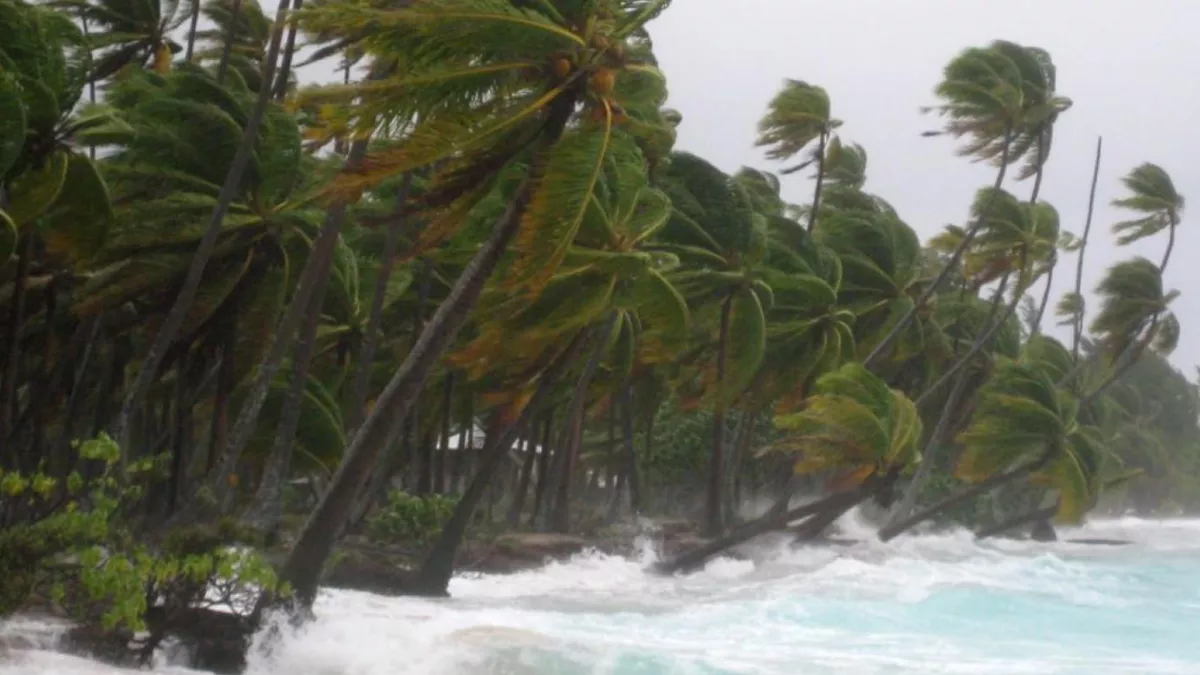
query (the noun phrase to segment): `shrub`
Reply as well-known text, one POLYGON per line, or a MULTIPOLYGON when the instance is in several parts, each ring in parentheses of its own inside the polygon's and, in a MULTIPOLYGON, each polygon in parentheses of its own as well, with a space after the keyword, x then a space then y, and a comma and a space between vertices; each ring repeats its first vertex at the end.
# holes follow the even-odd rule
POLYGON ((402 491, 392 491, 388 497, 388 503, 374 512, 367 520, 367 535, 372 541, 393 543, 406 542, 427 543, 440 534, 443 524, 449 519, 457 504, 459 498, 440 495, 432 495, 419 497, 410 495, 402 491))

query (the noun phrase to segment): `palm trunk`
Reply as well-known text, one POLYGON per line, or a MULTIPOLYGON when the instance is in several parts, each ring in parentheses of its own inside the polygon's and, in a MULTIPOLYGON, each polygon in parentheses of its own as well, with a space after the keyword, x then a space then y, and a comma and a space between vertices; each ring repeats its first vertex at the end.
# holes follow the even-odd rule
POLYGON ((333 261, 332 250, 330 255, 321 261, 324 268, 307 308, 293 359, 292 368, 275 435, 254 499, 243 515, 242 522, 248 526, 269 535, 273 532, 282 513, 283 486, 291 466, 295 435, 304 406, 311 364, 317 348, 317 336, 333 261))
POLYGON ((209 445, 205 461, 205 476, 212 472, 225 441, 228 432, 229 404, 231 395, 236 385, 235 336, 231 327, 223 338, 216 386, 213 397, 213 412, 210 426, 209 445))
POLYGON ((992 537, 1022 526, 1034 524, 1054 517, 1060 507, 1057 502, 1051 506, 1037 509, 1031 512, 1021 514, 1010 519, 989 527, 981 529, 975 536, 976 541, 992 537))
POLYGON ((813 233, 818 214, 823 186, 825 157, 828 138, 828 132, 822 131, 820 135, 817 160, 817 172, 814 191, 813 201, 806 229, 809 234, 813 233))
POLYGON ((433 482, 432 489, 435 494, 442 494, 446 492, 446 468, 450 451, 452 412, 455 374, 451 371, 446 374, 443 386, 443 403, 441 433, 441 444, 433 463, 433 482))
POLYGON ((723 529, 722 522, 722 491, 724 476, 724 449, 725 421, 727 405, 724 388, 727 362, 729 335, 733 295, 729 295, 723 302, 720 321, 717 363, 717 394, 713 420, 713 446, 711 450, 708 472, 708 482, 705 511, 705 534, 710 537, 718 537, 723 529))
POLYGON ((917 498, 924 489, 929 479, 933 475, 934 465, 933 456, 935 451, 943 445, 950 430, 950 422, 954 417, 964 393, 968 380, 967 373, 963 373, 957 379, 953 388, 944 405, 934 429, 930 436, 922 453, 922 459, 900 502, 893 510, 886 524, 891 525, 907 517, 915 505, 917 498))
POLYGON ((959 264, 962 257, 981 227, 991 206, 1003 184, 1009 162, 1010 149, 1013 133, 1011 123, 1006 129, 1003 148, 1000 160, 1000 165, 993 187, 993 192, 981 209, 980 217, 968 228, 960 242, 933 282, 923 289, 915 304, 901 317, 887 334, 872 350, 862 364, 869 368, 885 353, 904 330, 915 315, 934 295, 950 274, 959 264))
MULTIPOLYGON (((384 303, 393 270, 400 237, 405 225, 405 220, 399 216, 389 227, 385 241, 368 320, 358 359, 357 370, 351 386, 351 401, 346 423, 347 429, 352 436, 362 422, 370 387, 370 379, 374 357, 378 347, 384 303)), ((397 198, 400 210, 404 208, 411 186, 412 178, 411 173, 405 176, 397 198)), ((300 4, 303 0, 296 0, 296 5, 300 4)))
POLYGON ((1171 223, 1168 229, 1168 243, 1159 267, 1160 274, 1164 273, 1171 256, 1175 244, 1176 236, 1176 217, 1172 215, 1171 223))
MULTIPOLYGON (((241 20, 242 8, 242 0, 232 0, 230 10, 230 23, 224 41, 222 52, 217 68, 216 79, 218 85, 222 85, 226 78, 234 44, 236 37, 238 24, 241 20)), ((268 84, 273 81, 272 73, 264 73, 260 87, 260 98, 265 91, 269 99, 271 88, 268 84)), ((277 19, 276 30, 282 30, 282 20, 285 16, 288 0, 280 0, 279 5, 280 9, 277 19)))
POLYGON ((555 503, 550 525, 553 531, 564 534, 569 532, 571 489, 582 438, 584 415, 586 407, 587 391, 603 356, 608 337, 616 324, 619 315, 615 311, 610 313, 599 333, 595 347, 589 357, 576 383, 563 433, 564 439, 559 445, 563 452, 555 503))
POLYGON ((1052 460, 1058 450, 1050 447, 1034 459, 1019 463, 1009 470, 995 474, 984 480, 921 510, 909 517, 887 525, 879 530, 878 535, 881 541, 886 542, 922 523, 948 510, 992 491, 997 488, 1022 480, 1041 469, 1052 460))
POLYGON ((258 367, 256 377, 244 399, 228 439, 213 469, 206 478, 206 483, 216 497, 218 504, 224 504, 228 498, 229 478, 234 472, 244 450, 252 438, 263 405, 307 307, 319 288, 323 286, 332 270, 331 263, 345 212, 345 203, 333 205, 327 214, 324 224, 314 243, 288 307, 277 325, 271 346, 258 367))
POLYGON ((532 476, 538 455, 535 451, 536 445, 534 441, 535 431, 530 431, 525 444, 525 452, 516 489, 507 516, 507 522, 510 528, 515 529, 519 526, 520 518, 532 480, 532 476))
MULTIPOLYGON (((601 346, 605 341, 602 335, 592 335, 595 331, 586 329, 579 332, 566 349, 543 373, 537 389, 515 422, 505 425, 498 419, 491 424, 485 441, 480 465, 446 525, 420 568, 412 591, 419 595, 444 596, 453 571, 453 562, 470 520, 486 490, 493 481, 497 468, 515 439, 524 432, 536 410, 542 406, 550 393, 582 351, 588 342, 595 338, 601 346)), ((548 416, 547 429, 551 422, 548 416)))
POLYGON ((554 410, 552 407, 547 414, 547 418, 543 434, 541 454, 538 459, 537 470, 537 481, 534 493, 534 499, 527 525, 531 528, 535 526, 544 501, 545 494, 552 474, 551 468, 552 439, 554 410))
POLYGON ((793 509, 769 513, 764 516, 736 527, 725 536, 686 552, 673 559, 656 563, 651 570, 660 574, 669 574, 692 571, 701 567, 714 556, 763 534, 784 528, 793 521, 837 508, 846 503, 859 503, 868 493, 866 487, 860 487, 848 491, 835 494, 793 509))
POLYGON ((631 379, 627 378, 621 389, 621 421, 625 458, 625 476, 628 486, 631 511, 636 518, 641 509, 641 485, 635 445, 634 413, 633 406, 633 389, 631 379))
MULTIPOLYGON (((3 379, 3 389, 0 393, 0 442, 5 442, 13 428, 17 410, 17 381, 20 375, 21 347, 20 343, 27 295, 26 284, 32 255, 33 233, 29 232, 22 237, 18 250, 18 256, 14 280, 14 287, 6 342, 8 350, 3 379)), ((12 450, 15 458, 17 452, 14 446, 12 450)))
MULTIPOLYGON (((185 61, 189 63, 193 60, 194 49, 201 10, 201 0, 193 0, 191 10, 190 22, 186 44, 185 55, 185 61)), ((92 100, 94 103, 94 94, 92 100)))
POLYGON ((1054 252, 1049 269, 1047 272, 1045 286, 1031 330, 1031 336, 1039 334, 1044 315, 1047 308, 1053 283, 1054 275, 1058 260, 1057 250, 1054 252))
MULTIPOLYGON (((291 584, 301 605, 311 607, 321 572, 343 526, 351 514, 358 491, 376 465, 379 456, 410 411, 434 366, 455 338, 512 238, 516 233, 533 192, 533 183, 528 179, 496 224, 492 234, 464 269, 451 291, 427 325, 356 434, 328 490, 307 521, 281 570, 281 578, 291 584)), ((569 93, 554 101, 544 131, 545 149, 556 143, 575 108, 575 94, 569 93)), ((547 155, 544 150, 536 156, 529 175, 540 176, 547 155)))
POLYGON ((734 456, 730 463, 731 469, 730 474, 730 511, 735 514, 742 503, 742 471, 756 429, 759 414, 757 410, 751 410, 743 413, 735 443, 734 456))
POLYGON ((831 525, 851 510, 858 506, 870 496, 866 491, 860 491, 853 500, 849 497, 831 506, 823 511, 814 515, 796 527, 794 533, 794 542, 809 542, 820 538, 831 525))
MULTIPOLYGON (((286 97, 288 85, 295 48, 295 44, 298 30, 297 24, 293 21, 288 28, 288 34, 278 75, 275 80, 273 95, 276 100, 282 100, 286 97)), ((300 10, 303 5, 303 0, 293 0, 293 10, 300 10)))
MULTIPOLYGON (((1074 290, 1076 297, 1082 298, 1081 294, 1084 263, 1084 256, 1087 246, 1092 222, 1102 151, 1102 137, 1098 137, 1097 141, 1094 165, 1087 212, 1081 245, 1078 252, 1077 265, 1074 290)), ((1073 359, 1078 361, 1083 328, 1084 313, 1080 312, 1073 324, 1073 338, 1072 349, 1073 359)))
MULTIPOLYGON (((241 186, 243 176, 254 150, 259 131, 269 100, 269 87, 263 87, 259 92, 253 109, 246 123, 240 143, 224 180, 204 235, 194 255, 182 286, 176 299, 153 342, 147 351, 142 367, 129 394, 125 398, 113 435, 120 445, 124 457, 128 452, 128 427, 130 418, 144 399, 155 380, 160 366, 183 324, 198 291, 206 268, 220 234, 224 217, 241 186)), ((288 0, 280 0, 262 73, 264 82, 269 82, 274 72, 279 53, 288 0)))
MULTIPOLYGON (((914 401, 918 406, 927 401, 932 394, 969 364, 970 360, 987 346, 995 335, 1008 321, 1012 317, 1016 310, 1022 295, 1020 288, 1014 288, 1013 297, 998 320, 991 324, 985 332, 977 338, 964 356, 957 360, 955 364, 934 383, 930 386, 914 401)), ((1008 274, 997 291, 997 298, 1001 297, 1008 280, 1008 274)), ((1017 273, 1019 277, 1022 273, 1026 262, 1026 255, 1023 250, 1021 258, 1021 268, 1017 273)))

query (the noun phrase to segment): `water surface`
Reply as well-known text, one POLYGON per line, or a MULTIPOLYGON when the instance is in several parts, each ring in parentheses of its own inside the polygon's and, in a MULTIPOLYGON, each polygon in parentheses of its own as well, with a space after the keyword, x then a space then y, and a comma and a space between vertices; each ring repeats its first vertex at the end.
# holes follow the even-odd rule
MULTIPOLYGON (((658 578, 641 571, 655 554, 648 549, 639 561, 591 554, 535 571, 507 576, 459 577, 451 584, 452 599, 441 601, 385 597, 344 591, 324 592, 317 605, 318 619, 271 650, 253 655, 250 675, 541 674, 581 675, 868 674, 1197 674, 1200 666, 1200 520, 1145 521, 1126 519, 1098 522, 1064 536, 1131 538, 1133 546, 1111 547, 1000 541, 977 544, 965 532, 904 538, 883 546, 852 521, 846 525, 863 542, 843 549, 792 549, 767 543, 756 548, 753 561, 715 560, 703 571, 686 577, 658 578)), ((124 671, 48 651, 10 652, 0 666, 5 673, 110 675, 124 671)), ((52 633, 47 626, 26 622, 4 629, 52 633)), ((156 673, 189 673, 164 662, 156 673)))

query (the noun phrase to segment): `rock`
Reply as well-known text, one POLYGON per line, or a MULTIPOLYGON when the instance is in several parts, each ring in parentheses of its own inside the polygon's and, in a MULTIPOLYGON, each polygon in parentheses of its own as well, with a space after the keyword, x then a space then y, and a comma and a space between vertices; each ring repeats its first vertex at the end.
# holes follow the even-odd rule
POLYGON ((371 550, 357 547, 353 549, 343 549, 338 559, 327 572, 323 584, 327 587, 368 592, 384 595, 404 595, 412 586, 412 572, 409 568, 409 559, 407 555, 382 549, 371 550))
POLYGON ((593 541, 578 536, 549 533, 516 533, 504 535, 489 543, 475 544, 463 548, 463 568, 478 572, 493 573, 508 573, 537 568, 551 561, 565 560, 595 546, 593 541))
POLYGON ((1040 542, 1050 542, 1057 541, 1057 537, 1054 529, 1049 522, 1042 520, 1034 524, 1031 534, 1031 539, 1040 542))

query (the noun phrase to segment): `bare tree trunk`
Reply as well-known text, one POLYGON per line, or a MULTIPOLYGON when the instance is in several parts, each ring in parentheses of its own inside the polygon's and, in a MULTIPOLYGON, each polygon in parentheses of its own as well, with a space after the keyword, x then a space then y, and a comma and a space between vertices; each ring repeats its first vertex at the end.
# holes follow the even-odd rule
MULTIPOLYGON (((1095 199, 1102 154, 1102 137, 1098 137, 1097 142, 1087 214, 1081 243, 1078 254, 1074 292, 1077 298, 1082 299, 1081 293, 1084 264, 1084 258, 1088 242, 1094 211, 1095 199)), ((1073 338, 1072 349, 1073 359, 1078 361, 1083 328, 1083 312, 1079 313, 1073 324, 1073 338)))
MULTIPOLYGON (((129 420, 153 384, 160 366, 169 349, 174 342, 199 289, 204 273, 222 229, 223 219, 240 188, 245 170, 253 153, 258 134, 269 100, 269 86, 263 86, 259 92, 236 152, 219 193, 205 233, 198 246, 178 295, 153 342, 147 351, 138 377, 125 399, 113 435, 121 446, 123 457, 127 452, 129 420)), ((262 65, 263 82, 270 82, 278 58, 288 0, 280 0, 266 57, 262 65)))
MULTIPOLYGON (((198 23, 201 12, 201 0, 192 0, 191 7, 191 13, 185 52, 185 61, 189 63, 193 61, 194 47, 197 35, 198 23)), ((94 90, 94 84, 93 83, 91 101, 95 103, 94 90)))
POLYGON ((607 340, 616 324, 618 315, 615 311, 610 313, 599 333, 596 344, 577 381, 563 432, 563 439, 558 443, 563 453, 555 503, 550 525, 553 531, 566 534, 570 527, 570 510, 571 486, 582 438, 584 415, 586 407, 587 391, 603 356, 607 340))
MULTIPOLYGON (((26 284, 31 260, 34 234, 30 232, 20 238, 8 329, 6 339, 8 352, 6 356, 2 394, 0 394, 0 441, 8 439, 13 429, 18 407, 17 392, 17 382, 20 376, 21 344, 21 334, 23 325, 27 293, 26 284)), ((15 446, 10 449, 15 460, 18 451, 15 446)), ((19 465, 15 461, 12 466, 19 465)))
POLYGON ((538 445, 533 441, 537 431, 535 425, 535 429, 530 431, 526 439, 525 452, 517 485, 507 516, 507 522, 510 528, 515 529, 519 526, 520 518, 531 483, 535 465, 538 454, 535 450, 538 445))
MULTIPOLYGON (((275 81, 273 94, 276 100, 282 100, 286 97, 293 59, 298 26, 294 21, 289 25, 287 38, 278 75, 275 81)), ((293 10, 300 10, 303 5, 303 0, 293 0, 293 10)))
POLYGON ((817 174, 815 184, 813 200, 806 229, 809 234, 813 233, 819 210, 824 178, 824 171, 826 148, 829 135, 827 131, 822 131, 820 135, 818 150, 817 165, 817 174))
MULTIPOLYGON (((281 570, 280 578, 291 584, 302 607, 312 607, 320 574, 344 524, 351 515, 358 491, 377 463, 378 458, 410 411, 434 366, 455 338, 512 238, 516 233, 533 192, 533 183, 527 179, 518 192, 518 196, 500 217, 491 235, 468 264, 379 398, 377 404, 355 436, 328 490, 309 518, 281 570)), ((546 148, 557 141, 575 108, 576 96, 569 92, 553 102, 543 133, 546 148)), ((545 161, 545 150, 536 155, 529 175, 539 176, 545 161)))
POLYGON ((333 262, 333 251, 316 253, 323 256, 320 263, 323 268, 307 308, 293 360, 291 373, 272 445, 254 498, 242 517, 243 524, 269 535, 273 533, 282 514, 283 487, 291 467, 295 435, 304 406, 311 364, 317 348, 317 337, 333 262))
POLYGON ((735 527, 725 536, 686 552, 673 559, 656 563, 652 569, 659 574, 669 574, 692 571, 701 567, 714 556, 763 534, 786 527, 790 522, 824 512, 829 509, 837 509, 848 503, 856 504, 862 501, 868 493, 867 488, 861 487, 848 491, 835 494, 796 508, 767 515, 735 527))
POLYGON ((726 372, 732 303, 733 296, 729 295, 723 302, 720 319, 716 382, 717 394, 713 418, 713 444, 710 456, 704 522, 704 533, 710 537, 718 537, 723 529, 722 518, 722 484, 724 480, 724 443, 727 403, 724 389, 726 372))
POLYGON ((548 412, 543 435, 541 454, 538 459, 537 470, 537 480, 532 508, 527 524, 531 529, 535 526, 543 504, 547 486, 551 479, 551 469, 552 437, 554 410, 552 407, 548 412))
POLYGON ((1021 462, 1009 470, 994 474, 988 478, 919 511, 911 516, 886 525, 878 531, 878 535, 881 541, 886 542, 922 523, 952 508, 972 500, 997 488, 1023 479, 1041 469, 1052 460, 1056 452, 1056 448, 1049 448, 1039 456, 1031 460, 1021 462))
MULTIPOLYGON (((216 74, 217 84, 223 84, 226 78, 234 44, 237 34, 237 28, 242 16, 242 0, 232 0, 230 10, 230 24, 224 39, 223 47, 216 74)), ((261 89, 266 91, 269 98, 270 88, 269 84, 273 79, 268 72, 267 77, 263 77, 261 89)), ((280 0, 280 19, 286 11, 287 0, 280 0)), ((282 23, 277 28, 282 30, 282 23)))
POLYGON ((1053 505, 1035 510, 1031 512, 1020 514, 1008 520, 980 530, 975 536, 976 541, 985 539, 1025 525, 1030 525, 1053 518, 1060 508, 1057 500, 1053 505))
POLYGON ((437 454, 434 458, 433 469, 433 491, 438 494, 446 493, 446 467, 450 450, 452 412, 455 377, 453 371, 448 371, 443 384, 443 415, 441 429, 441 445, 437 454))
POLYGON ((626 379, 621 388, 621 422, 625 456, 625 475, 629 490, 631 512, 636 517, 641 511, 641 486, 634 434, 633 388, 631 379, 626 379))
POLYGON ((934 465, 934 453, 946 441, 951 421, 965 391, 965 386, 968 381, 967 373, 961 373, 957 379, 944 405, 934 429, 931 434, 922 453, 922 459, 901 500, 892 511, 888 520, 889 525, 907 517, 915 506, 917 498, 924 489, 933 473, 934 465))
POLYGON ((594 331, 584 330, 578 333, 569 345, 542 374, 536 391, 517 419, 506 426, 498 415, 489 426, 479 467, 436 542, 419 570, 413 592, 421 595, 444 596, 453 571, 454 559, 472 515, 495 476, 496 470, 514 440, 526 429, 536 410, 544 404, 546 398, 590 341, 595 338, 602 345, 604 336, 590 336, 594 331))
MULTIPOLYGON (((412 173, 405 175, 397 199, 401 212, 389 226, 386 236, 368 320, 358 358, 357 370, 351 386, 351 400, 346 425, 349 435, 353 435, 362 421, 369 391, 372 367, 379 340, 384 303, 393 270, 400 237, 406 221, 402 214, 411 188, 412 173)), ((304 0, 296 0, 297 7, 304 0)))
POLYGON ((912 307, 899 319, 888 333, 872 350, 863 362, 864 367, 870 368, 885 353, 904 330, 915 315, 933 296, 948 277, 952 270, 956 269, 963 255, 982 225, 1003 183, 1009 162, 1013 131, 1010 124, 1005 133, 999 169, 993 187, 993 192, 982 206, 980 216, 967 230, 956 248, 933 282, 926 286, 912 307))

